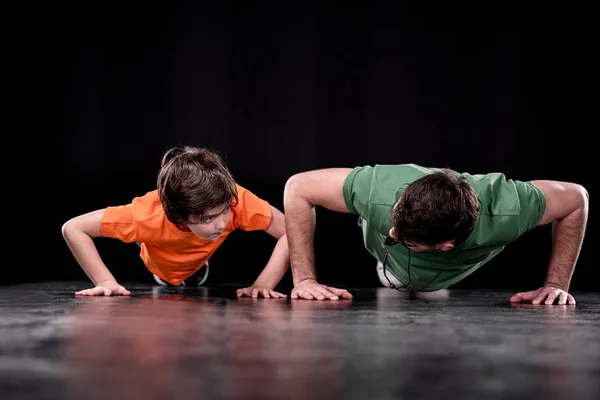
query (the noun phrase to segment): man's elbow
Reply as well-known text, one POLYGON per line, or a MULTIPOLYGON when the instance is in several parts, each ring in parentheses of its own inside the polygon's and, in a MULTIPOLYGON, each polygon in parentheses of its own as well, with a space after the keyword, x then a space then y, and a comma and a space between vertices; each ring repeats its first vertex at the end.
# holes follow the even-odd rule
POLYGON ((578 208, 582 208, 586 210, 588 209, 589 205, 589 193, 585 187, 579 184, 574 184, 573 190, 578 202, 579 206, 578 208))
POLYGON ((304 187, 305 177, 305 173, 298 173, 291 176, 286 182, 284 189, 284 202, 290 201, 291 199, 302 195, 302 188, 304 187))

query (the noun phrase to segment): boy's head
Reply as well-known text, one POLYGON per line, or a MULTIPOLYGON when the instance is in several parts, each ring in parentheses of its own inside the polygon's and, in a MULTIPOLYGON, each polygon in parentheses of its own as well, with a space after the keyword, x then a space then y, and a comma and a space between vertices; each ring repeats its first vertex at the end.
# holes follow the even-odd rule
POLYGON ((392 213, 393 226, 389 235, 413 251, 424 252, 438 250, 451 250, 455 244, 464 241, 468 236, 475 225, 479 212, 479 205, 477 196, 465 178, 452 170, 441 170, 416 180, 407 186, 394 207, 392 213))
POLYGON ((160 200, 169 221, 177 225, 186 225, 196 233, 203 237, 216 235, 218 230, 226 216, 228 221, 230 205, 238 200, 237 194, 236 183, 221 157, 214 152, 201 148, 186 146, 182 148, 175 147, 169 150, 164 154, 158 175, 157 184, 160 200), (200 225, 199 233, 191 225, 200 225))

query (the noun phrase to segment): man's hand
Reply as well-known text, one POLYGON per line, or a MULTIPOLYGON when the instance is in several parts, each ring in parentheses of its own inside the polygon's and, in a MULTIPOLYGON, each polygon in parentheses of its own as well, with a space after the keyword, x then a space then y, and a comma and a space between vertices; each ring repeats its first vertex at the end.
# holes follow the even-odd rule
POLYGON ((347 290, 330 287, 319 283, 313 279, 307 279, 300 282, 297 286, 292 289, 291 295, 291 299, 296 299, 300 298, 310 300, 314 299, 321 300, 329 299, 330 300, 338 300, 339 298, 352 299, 353 297, 347 290))
POLYGON ((126 296, 130 295, 130 291, 129 291, 115 281, 111 280, 107 281, 99 282, 97 286, 93 288, 89 289, 82 290, 75 293, 75 295, 88 296, 101 296, 122 295, 126 296))
POLYGON ((516 294, 510 298, 510 303, 530 302, 533 304, 542 304, 551 305, 557 300, 557 304, 563 305, 567 304, 572 305, 576 304, 575 300, 572 295, 561 289, 550 286, 545 286, 534 291, 530 291, 516 294))
POLYGON ((237 297, 244 297, 244 296, 248 297, 257 298, 261 296, 265 298, 283 298, 287 297, 287 295, 277 292, 271 289, 252 286, 244 288, 241 288, 236 290, 237 297))

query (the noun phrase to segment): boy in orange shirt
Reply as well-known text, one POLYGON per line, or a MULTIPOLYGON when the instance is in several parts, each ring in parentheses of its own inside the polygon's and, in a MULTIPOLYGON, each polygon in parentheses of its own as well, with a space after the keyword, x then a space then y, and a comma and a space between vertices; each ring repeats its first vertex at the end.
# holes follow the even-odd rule
POLYGON ((130 204, 109 207, 84 214, 71 219, 62 226, 62 234, 74 257, 94 284, 94 288, 77 291, 77 295, 95 296, 130 295, 129 291, 119 284, 103 262, 93 241, 96 236, 115 238, 127 243, 137 243, 140 247, 140 257, 157 282, 169 286, 190 285, 190 280, 195 280, 193 284, 204 283, 208 270, 208 260, 229 234, 236 229, 248 231, 263 230, 278 240, 267 264, 252 286, 237 290, 237 296, 270 297, 278 298, 287 296, 273 290, 289 268, 289 252, 285 230, 285 221, 283 213, 236 183, 220 156, 206 149, 187 146, 168 150, 163 156, 157 182, 157 189, 135 198, 130 204))

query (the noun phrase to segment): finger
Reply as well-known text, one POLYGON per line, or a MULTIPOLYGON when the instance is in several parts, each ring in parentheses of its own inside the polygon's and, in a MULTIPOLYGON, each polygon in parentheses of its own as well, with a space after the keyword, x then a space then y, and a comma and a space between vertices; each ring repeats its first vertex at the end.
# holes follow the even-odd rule
POLYGON ((352 299, 353 297, 347 290, 343 289, 336 288, 327 286, 324 286, 331 292, 332 292, 339 297, 347 299, 352 299))
POLYGON ((268 295, 269 293, 270 297, 275 298, 279 298, 279 294, 276 292, 272 290, 268 290, 268 295))
POLYGON ((511 297, 509 301, 513 303, 519 303, 523 301, 522 294, 523 293, 517 293, 511 297))
POLYGON ((268 289, 263 289, 262 292, 263 297, 266 298, 270 298, 270 297, 268 289))
POLYGON ((77 292, 81 294, 79 295, 88 296, 93 296, 101 294, 102 289, 100 288, 93 288, 91 289, 86 289, 79 292, 77 292))
POLYGON ((553 290, 554 289, 548 288, 543 288, 543 289, 539 291, 539 292, 532 301, 532 304, 540 304, 547 296, 549 292, 553 290))
POLYGON ((329 291, 325 285, 324 287, 324 285, 314 290, 318 293, 318 295, 322 297, 316 297, 320 300, 325 300, 323 299, 327 298, 331 300, 338 300, 339 298, 337 295, 329 291))
POLYGON ((524 292, 518 293, 511 297, 510 300, 512 302, 523 302, 530 301, 535 297, 535 293, 534 291, 530 291, 528 292, 524 292))
POLYGON ((298 293, 296 289, 293 289, 290 294, 290 298, 293 299, 298 299, 298 293))
POLYGON ((243 295, 243 291, 241 289, 237 289, 239 290, 236 290, 236 296, 238 297, 242 297, 243 295))
POLYGON ((304 291, 310 293, 311 297, 317 300, 324 300, 326 297, 327 296, 318 289, 312 289, 308 290, 304 291))
POLYGON ((573 305, 577 304, 576 303, 576 302, 573 296, 569 294, 567 294, 568 302, 568 304, 573 305))
POLYGON ((251 293, 252 298, 257 298, 258 296, 258 291, 257 289, 253 289, 251 293))
POLYGON ((315 299, 314 298, 310 291, 306 290, 303 290, 299 292, 300 297, 304 299, 311 300, 315 299))
POLYGON ((562 291, 564 292, 561 292, 559 297, 558 304, 565 305, 569 301, 569 297, 570 297, 569 293, 562 291))
POLYGON ((121 286, 117 292, 116 294, 124 295, 125 296, 130 295, 130 291, 121 286))
POLYGON ((549 292, 545 302, 545 304, 549 305, 553 304, 557 297, 559 297, 559 296, 561 292, 557 289, 556 289, 549 292))
POLYGON ((277 297, 282 297, 284 298, 288 296, 279 292, 272 291, 272 295, 273 294, 277 295, 277 297))
POLYGON ((106 287, 103 291, 104 296, 111 296, 112 292, 112 290, 107 288, 106 287))

